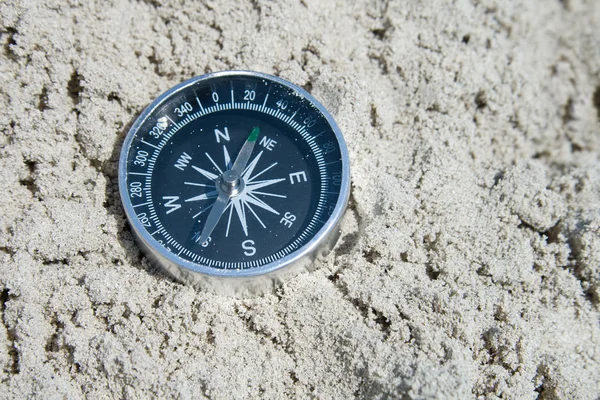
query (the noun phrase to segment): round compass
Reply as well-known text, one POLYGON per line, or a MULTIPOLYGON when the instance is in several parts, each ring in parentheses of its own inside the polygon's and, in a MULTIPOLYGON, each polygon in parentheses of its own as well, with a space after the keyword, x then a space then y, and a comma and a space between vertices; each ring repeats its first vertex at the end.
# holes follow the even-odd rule
POLYGON ((280 78, 256 72, 227 71, 209 74, 186 81, 164 93, 145 109, 131 128, 124 142, 119 165, 119 188, 125 211, 138 241, 153 261, 181 280, 202 286, 206 283, 235 287, 236 282, 256 282, 258 277, 281 278, 291 264, 308 266, 320 250, 330 248, 336 238, 337 226, 347 203, 349 192, 349 162, 346 146, 340 131, 331 116, 319 102, 303 89, 280 78))

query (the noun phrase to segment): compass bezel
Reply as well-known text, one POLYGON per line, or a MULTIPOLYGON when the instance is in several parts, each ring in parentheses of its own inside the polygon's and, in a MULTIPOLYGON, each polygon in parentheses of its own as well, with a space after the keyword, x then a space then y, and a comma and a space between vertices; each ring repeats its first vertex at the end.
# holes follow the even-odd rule
POLYGON ((129 222, 137 239, 153 261, 166 269, 178 279, 196 284, 208 277, 223 278, 227 281, 238 279, 242 280, 262 276, 274 277, 278 271, 283 271, 289 266, 297 264, 301 260, 312 259, 316 252, 324 247, 330 247, 333 234, 339 224, 347 205, 350 189, 350 171, 348 150, 340 129, 331 115, 319 101, 304 89, 284 79, 267 74, 253 71, 240 71, 235 70, 210 73, 189 79, 164 92, 143 110, 128 132, 121 149, 118 174, 120 196, 129 222), (177 94, 198 83, 217 78, 231 78, 240 76, 263 79, 277 83, 292 90, 310 103, 323 115, 334 134, 341 154, 342 174, 339 196, 333 211, 324 224, 305 245, 276 261, 257 267, 246 269, 220 269, 185 260, 168 250, 151 235, 138 219, 128 192, 127 183, 127 163, 131 145, 140 128, 155 111, 177 94))

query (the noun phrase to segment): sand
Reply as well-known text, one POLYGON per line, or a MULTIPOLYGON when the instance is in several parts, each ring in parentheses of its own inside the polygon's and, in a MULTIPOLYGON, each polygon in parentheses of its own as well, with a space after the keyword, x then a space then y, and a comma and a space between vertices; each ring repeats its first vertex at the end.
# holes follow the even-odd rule
POLYGON ((6 0, 0 4, 0 321, 0 398, 75 398, 403 398, 596 399, 600 393, 600 1, 474 1, 261 1, 48 1, 6 0), (313 271, 288 280, 276 293, 241 300, 197 291, 154 271, 133 242, 117 192, 117 159, 125 133, 142 109, 161 92, 192 76, 224 69, 250 69, 278 75, 307 88, 331 110, 347 139, 352 166, 352 194, 337 248, 313 271))

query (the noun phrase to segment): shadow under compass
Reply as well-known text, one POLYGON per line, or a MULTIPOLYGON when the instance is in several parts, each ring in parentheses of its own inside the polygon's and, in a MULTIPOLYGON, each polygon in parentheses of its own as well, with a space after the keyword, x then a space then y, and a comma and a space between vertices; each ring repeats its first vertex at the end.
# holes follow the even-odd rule
POLYGON ((108 214, 114 217, 117 222, 119 229, 117 238, 120 244, 125 251, 125 260, 114 259, 112 264, 116 264, 120 261, 145 271, 158 278, 167 280, 179 283, 173 277, 154 264, 150 258, 146 257, 138 243, 132 231, 120 198, 118 176, 119 160, 122 147, 127 134, 134 123, 143 110, 133 117, 118 133, 118 137, 113 148, 110 159, 102 163, 101 170, 106 179, 105 200, 103 204, 108 214))

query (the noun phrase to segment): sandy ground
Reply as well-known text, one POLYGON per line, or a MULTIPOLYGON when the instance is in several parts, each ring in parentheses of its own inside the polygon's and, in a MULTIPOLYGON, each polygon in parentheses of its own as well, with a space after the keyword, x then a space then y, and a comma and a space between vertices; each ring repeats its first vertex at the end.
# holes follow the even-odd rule
POLYGON ((0 299, 0 397, 88 398, 405 398, 595 399, 600 393, 600 1, 472 1, 251 1, 13 1, 0 2, 0 299), (123 138, 138 113, 162 91, 192 76, 223 69, 250 69, 279 75, 307 88, 332 111, 347 139, 352 163, 352 194, 339 245, 314 273, 298 275, 275 293, 244 300, 198 292, 153 272, 132 240, 118 196, 116 162, 123 138))

